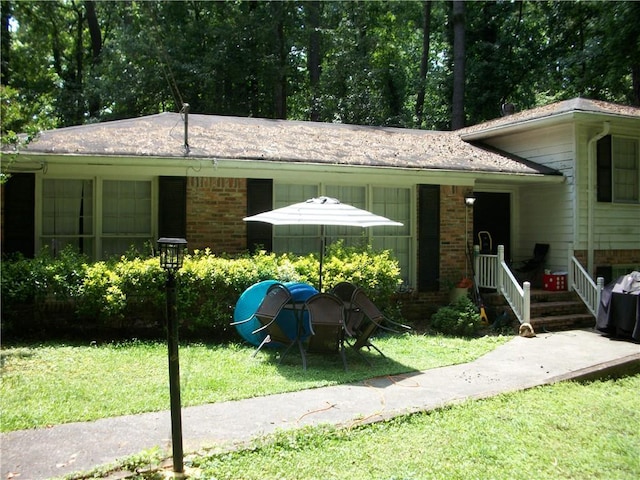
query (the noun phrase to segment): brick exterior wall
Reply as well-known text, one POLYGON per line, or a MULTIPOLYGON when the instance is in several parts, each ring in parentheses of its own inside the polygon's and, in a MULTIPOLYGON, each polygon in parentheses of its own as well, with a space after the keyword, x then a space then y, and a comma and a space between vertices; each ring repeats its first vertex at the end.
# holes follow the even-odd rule
POLYGON ((429 320, 432 314, 436 312, 439 307, 448 303, 450 284, 458 281, 465 275, 472 276, 471 268, 466 263, 465 241, 473 239, 473 209, 465 206, 464 197, 470 187, 454 186, 440 186, 440 287, 438 292, 416 292, 399 294, 396 299, 405 318, 411 321, 420 322, 429 320), (465 237, 465 224, 466 224, 468 237, 465 237))
MULTIPOLYGON (((633 249, 621 250, 594 250, 594 263, 595 267, 623 265, 640 265, 640 249, 631 250, 633 249)), ((587 265, 587 250, 577 250, 573 253, 576 258, 583 266, 587 265)), ((595 271, 590 273, 594 275, 595 271)))
POLYGON ((640 250, 596 250, 594 253, 594 259, 595 265, 640 265, 640 250))
POLYGON ((217 254, 226 253, 233 254, 246 250, 246 226, 242 219, 246 216, 247 202, 247 183, 245 179, 204 177, 189 177, 187 181, 187 208, 186 231, 189 250, 210 248, 212 252, 217 254))
POLYGON ((473 240, 473 208, 465 206, 464 197, 469 188, 456 186, 441 186, 441 199, 440 212, 441 216, 440 227, 440 244, 441 260, 440 264, 441 284, 441 290, 448 290, 448 283, 457 282, 465 276, 472 277, 472 269, 467 263, 465 244, 473 240), (467 231, 465 235, 465 224, 467 231))

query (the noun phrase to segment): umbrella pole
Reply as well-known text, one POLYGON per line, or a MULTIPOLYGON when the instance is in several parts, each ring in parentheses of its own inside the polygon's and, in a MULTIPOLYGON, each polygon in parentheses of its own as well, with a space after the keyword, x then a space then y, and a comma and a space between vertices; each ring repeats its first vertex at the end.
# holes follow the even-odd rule
POLYGON ((323 263, 325 244, 324 225, 321 225, 321 239, 320 262, 319 274, 318 291, 322 293, 322 281, 323 263))

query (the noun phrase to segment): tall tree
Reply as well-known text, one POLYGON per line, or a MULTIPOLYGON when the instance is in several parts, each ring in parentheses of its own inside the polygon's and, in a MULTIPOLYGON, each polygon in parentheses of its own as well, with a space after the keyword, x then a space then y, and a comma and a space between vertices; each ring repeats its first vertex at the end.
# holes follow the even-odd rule
POLYGON ((432 4, 431 0, 424 0, 423 5, 422 42, 422 51, 420 63, 420 72, 415 109, 416 121, 418 126, 422 125, 425 99, 425 90, 426 86, 425 81, 428 71, 429 60, 430 38, 431 31, 430 30, 432 4))
MULTIPOLYGON (((102 45, 102 35, 96 12, 95 4, 95 0, 85 0, 84 4, 88 28, 90 36, 91 52, 90 74, 95 79, 99 74, 97 70, 101 59, 102 45)), ((102 106, 98 92, 95 90, 87 95, 88 99, 88 112, 90 117, 94 118, 98 117, 102 106)))
POLYGON ((309 118, 312 121, 320 121, 319 100, 319 89, 321 70, 321 37, 320 28, 321 2, 315 0, 306 4, 307 19, 308 37, 307 69, 309 74, 310 95, 309 118))
POLYGON ((453 0, 452 16, 453 32, 453 84, 451 130, 456 130, 465 127, 465 111, 464 107, 465 101, 465 20, 465 8, 463 0, 453 0))
POLYGON ((1 28, 0 35, 0 85, 5 86, 9 84, 9 61, 11 54, 11 34, 10 30, 11 8, 11 3, 7 0, 1 0, 0 5, 1 28))
POLYGON ((182 102, 189 102, 192 112, 201 113, 444 129, 457 128, 498 116, 500 103, 507 101, 525 108, 579 95, 625 103, 640 103, 640 2, 533 2, 527 1, 423 2, 245 1, 208 2, 199 0, 102 2, 87 0, 18 1, 2 0, 2 83, 13 89, 5 95, 22 104, 12 125, 24 124, 27 119, 54 119, 58 126, 180 110, 182 102))

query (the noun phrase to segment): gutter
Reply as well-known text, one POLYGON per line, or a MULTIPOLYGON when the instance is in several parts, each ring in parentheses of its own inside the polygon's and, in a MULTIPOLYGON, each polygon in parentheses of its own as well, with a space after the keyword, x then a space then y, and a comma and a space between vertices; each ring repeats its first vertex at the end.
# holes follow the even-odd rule
MULTIPOLYGON (((575 118, 575 111, 571 111, 558 114, 551 114, 540 117, 520 120, 513 123, 502 123, 467 133, 463 132, 459 134, 462 140, 469 142, 481 140, 498 135, 503 135, 527 131, 531 130, 538 127, 547 127, 562 124, 571 121, 575 118)), ((474 128, 472 126, 467 128, 474 128)))
POLYGON ((587 226, 587 271, 591 273, 595 272, 594 265, 594 191, 595 189, 593 184, 596 155, 594 150, 596 142, 610 133, 610 121, 604 121, 602 130, 590 139, 587 146, 588 152, 588 173, 587 196, 588 211, 587 226))

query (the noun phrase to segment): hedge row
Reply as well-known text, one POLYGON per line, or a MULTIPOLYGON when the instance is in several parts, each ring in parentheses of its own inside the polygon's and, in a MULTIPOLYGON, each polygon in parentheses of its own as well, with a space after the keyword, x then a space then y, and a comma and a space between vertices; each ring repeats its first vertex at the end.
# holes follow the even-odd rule
MULTIPOLYGON (((130 253, 118 259, 90 263, 85 257, 68 249, 53 257, 45 250, 32 259, 20 257, 2 260, 1 265, 2 324, 3 334, 17 337, 38 334, 51 334, 68 330, 83 331, 90 335, 98 331, 119 331, 147 330, 157 333, 162 331, 164 321, 166 273, 161 269, 157 258, 130 253)), ((280 255, 263 252, 233 256, 218 256, 205 249, 187 254, 183 266, 177 273, 177 308, 183 334, 220 338, 228 335, 236 301, 244 290, 255 283, 268 279, 303 282, 317 285, 319 268, 317 255, 302 256, 280 255)), ((351 281, 363 287, 392 318, 400 315, 393 308, 391 297, 401 283, 398 262, 386 251, 375 251, 370 247, 346 247, 339 241, 328 248, 323 268, 323 285, 325 290, 341 281, 351 281)))

